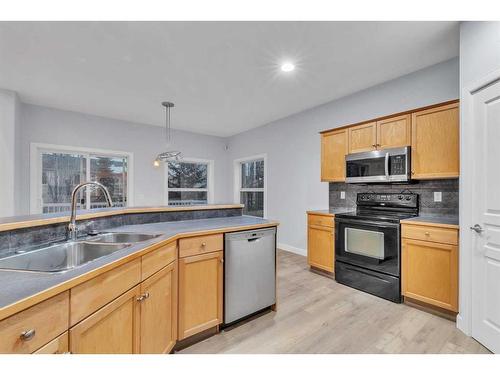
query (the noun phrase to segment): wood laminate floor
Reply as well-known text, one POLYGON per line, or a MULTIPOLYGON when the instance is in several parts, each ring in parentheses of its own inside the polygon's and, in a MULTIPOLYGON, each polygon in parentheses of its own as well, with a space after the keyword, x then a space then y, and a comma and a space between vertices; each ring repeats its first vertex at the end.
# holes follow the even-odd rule
POLYGON ((279 250, 278 285, 278 311, 267 313, 236 327, 222 332, 183 350, 178 353, 490 353, 483 346, 457 329, 454 322, 403 304, 396 304, 339 284, 333 280, 309 271, 305 257, 288 252, 279 250))

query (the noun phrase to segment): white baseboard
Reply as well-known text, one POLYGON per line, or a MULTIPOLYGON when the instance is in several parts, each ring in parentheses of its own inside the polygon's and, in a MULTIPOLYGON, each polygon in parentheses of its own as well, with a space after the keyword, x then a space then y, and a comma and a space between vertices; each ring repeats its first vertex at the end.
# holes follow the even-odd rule
POLYGON ((471 336, 469 328, 460 313, 456 317, 456 325, 458 329, 468 336, 471 336))
POLYGON ((280 249, 294 253, 299 255, 306 256, 307 256, 307 252, 306 249, 303 249, 289 245, 282 243, 278 243, 277 246, 280 249))

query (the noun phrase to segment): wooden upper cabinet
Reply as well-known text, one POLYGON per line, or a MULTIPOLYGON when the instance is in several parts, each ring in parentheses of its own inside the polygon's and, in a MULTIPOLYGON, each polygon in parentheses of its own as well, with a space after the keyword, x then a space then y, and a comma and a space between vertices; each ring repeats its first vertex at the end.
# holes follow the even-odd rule
POLYGON ((348 134, 347 129, 343 129, 321 134, 321 181, 345 181, 345 156, 348 151, 348 134))
POLYGON ((454 178, 459 177, 459 103, 454 103, 413 113, 412 116, 411 144, 412 148, 412 178, 417 179, 431 179, 454 178))
POLYGON ((376 139, 377 135, 377 131, 376 122, 371 122, 364 124, 355 126, 347 128, 348 131, 349 147, 348 149, 349 153, 353 153, 369 151, 375 150, 377 142, 376 139))
POLYGON ((223 251, 209 253, 187 257, 179 259, 179 268, 178 333, 179 339, 183 339, 213 327, 215 327, 222 323, 223 297, 223 251))
POLYGON ((141 313, 140 352, 143 354, 157 354, 170 352, 176 343, 177 335, 177 262, 173 262, 149 278, 141 284, 141 302, 141 313))
POLYGON ((140 294, 140 286, 138 285, 106 305, 70 329, 70 347, 71 353, 80 354, 130 354, 139 353, 140 337, 140 305, 138 301, 140 294))
POLYGON ((411 115, 406 115, 388 118, 383 120, 377 121, 376 126, 377 140, 376 145, 377 149, 395 148, 400 147, 409 146, 411 143, 411 115))

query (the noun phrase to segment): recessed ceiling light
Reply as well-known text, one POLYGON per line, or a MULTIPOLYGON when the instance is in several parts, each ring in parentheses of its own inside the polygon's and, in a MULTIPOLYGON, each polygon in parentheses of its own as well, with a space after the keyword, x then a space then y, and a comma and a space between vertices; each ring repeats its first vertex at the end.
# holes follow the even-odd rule
POLYGON ((286 62, 281 65, 281 70, 284 72, 290 72, 294 70, 295 69, 295 65, 290 62, 286 62))

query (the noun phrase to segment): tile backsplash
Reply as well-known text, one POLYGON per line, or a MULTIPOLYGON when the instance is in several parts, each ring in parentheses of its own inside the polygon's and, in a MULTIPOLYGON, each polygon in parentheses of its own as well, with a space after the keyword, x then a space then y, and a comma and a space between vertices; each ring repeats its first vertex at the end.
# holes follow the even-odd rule
POLYGON ((380 193, 386 192, 393 193, 398 193, 404 190, 419 194, 419 207, 420 213, 429 214, 458 215, 459 209, 459 183, 458 179, 448 179, 446 180, 428 180, 418 181, 407 184, 347 184, 342 182, 329 184, 329 207, 333 209, 342 208, 351 209, 356 206, 356 197, 357 193, 365 193, 369 192, 380 193), (442 192, 442 202, 434 202, 434 192, 442 192), (345 199, 340 199, 342 190, 345 192, 345 199))

